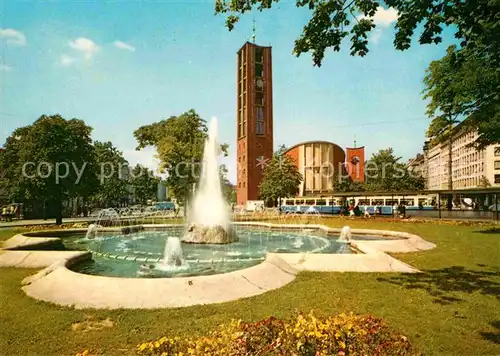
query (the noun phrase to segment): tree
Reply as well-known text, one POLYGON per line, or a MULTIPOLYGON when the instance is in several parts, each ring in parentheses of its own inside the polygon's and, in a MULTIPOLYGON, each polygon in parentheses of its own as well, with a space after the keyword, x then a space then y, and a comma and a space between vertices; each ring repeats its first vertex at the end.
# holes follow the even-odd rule
MULTIPOLYGON (((479 136, 475 144, 476 148, 481 149, 492 143, 500 142, 500 69, 492 67, 489 57, 478 57, 476 52, 466 49, 458 50, 456 46, 449 46, 446 56, 439 60, 431 62, 424 79, 424 98, 429 100, 427 114, 433 119, 427 134, 436 143, 448 139, 450 148, 454 126, 465 119, 463 129, 468 130, 478 130, 479 136)), ((451 189, 451 180, 449 184, 451 189)))
POLYGON ((273 156, 269 163, 264 168, 262 181, 259 187, 260 191, 260 197, 266 201, 274 204, 283 198, 294 196, 298 193, 299 187, 302 180, 302 176, 298 170, 296 165, 290 157, 283 152, 286 150, 283 145, 273 156))
POLYGON ((441 60, 432 62, 426 72, 427 74, 424 79, 424 99, 430 98, 427 111, 428 117, 434 117, 427 131, 427 137, 431 139, 431 144, 438 144, 447 141, 448 147, 448 189, 453 190, 452 177, 452 146, 453 136, 456 132, 455 127, 463 118, 464 110, 461 99, 462 95, 461 89, 463 80, 455 75, 457 65, 456 54, 453 47, 450 47, 445 57, 441 60))
MULTIPOLYGON (((161 170, 167 174, 166 183, 172 193, 181 203, 186 202, 192 190, 193 186, 200 174, 200 162, 202 161, 204 144, 207 138, 207 130, 206 121, 201 118, 193 109, 178 116, 172 116, 167 119, 148 125, 142 126, 133 133, 138 143, 138 150, 148 146, 152 146, 156 147, 161 164, 161 170)), ((221 145, 221 151, 227 156, 227 145, 221 145)))
MULTIPOLYGON (((500 40, 498 34, 497 15, 500 11, 500 2, 496 0, 447 1, 443 0, 431 1, 406 0, 296 0, 296 7, 305 7, 312 11, 311 19, 304 27, 301 35, 295 42, 294 53, 297 57, 304 53, 311 53, 315 65, 320 66, 326 50, 330 48, 340 52, 342 41, 350 35, 351 45, 351 55, 365 56, 368 52, 368 35, 376 26, 373 17, 381 7, 393 8, 398 15, 394 45, 397 50, 404 50, 410 48, 412 37, 418 25, 423 24, 419 40, 420 44, 442 43, 441 33, 444 26, 452 26, 456 28, 455 37, 461 40, 461 46, 473 50, 482 51, 486 45, 496 52, 494 61, 498 60, 498 45, 500 40)), ((256 8, 260 11, 270 8, 280 0, 251 0, 245 1, 223 0, 215 0, 215 14, 228 14, 225 25, 231 31, 239 20, 240 16, 256 8)))
POLYGON ((341 176, 339 177, 334 178, 334 183, 333 190, 336 192, 360 192, 365 191, 365 184, 361 182, 357 181, 353 181, 350 177, 348 177, 341 176))
POLYGON ((415 191, 422 190, 424 187, 424 179, 420 176, 418 176, 408 170, 405 164, 400 162, 401 158, 395 156, 392 148, 380 150, 376 153, 367 161, 365 171, 366 179, 366 183, 365 187, 366 191, 404 191, 402 190, 415 191))
POLYGON ((108 207, 118 203, 120 199, 128 194, 127 185, 128 187, 128 163, 121 152, 110 142, 103 142, 95 141, 94 146, 96 158, 99 168, 97 175, 101 185, 92 197, 92 200, 103 206, 108 207))
POLYGON ((70 198, 81 197, 88 197, 97 187, 95 155, 90 135, 93 128, 86 125, 82 120, 76 119, 67 120, 59 115, 47 116, 43 115, 31 125, 16 129, 7 139, 0 160, 0 168, 4 173, 2 183, 11 198, 18 201, 29 200, 35 200, 47 202, 48 206, 53 210, 56 218, 56 224, 62 224, 62 203, 70 198))
POLYGON ((160 179, 157 177, 155 177, 153 171, 139 164, 138 164, 132 169, 131 180, 131 184, 133 188, 133 194, 136 200, 145 205, 148 199, 153 199, 156 197, 158 186, 160 179))
POLYGON ((225 165, 221 165, 220 170, 220 175, 222 190, 223 195, 226 200, 229 204, 233 204, 236 203, 236 190, 234 186, 229 180, 227 176, 228 171, 226 166, 225 165))

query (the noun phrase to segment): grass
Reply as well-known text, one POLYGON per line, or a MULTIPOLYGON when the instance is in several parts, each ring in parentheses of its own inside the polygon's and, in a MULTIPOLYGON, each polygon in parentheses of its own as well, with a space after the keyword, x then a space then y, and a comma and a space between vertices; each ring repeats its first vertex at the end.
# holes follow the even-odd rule
POLYGON ((0 245, 1 243, 1 242, 6 240, 10 238, 14 235, 28 230, 24 228, 14 228, 12 229, 0 229, 0 245))
MULTIPOLYGON (((340 227, 347 224, 355 228, 390 229, 415 233, 438 245, 436 249, 422 252, 394 255, 425 272, 417 275, 373 273, 300 273, 295 281, 281 289, 258 296, 229 303, 176 309, 103 311, 99 310, 77 310, 62 308, 28 298, 20 289, 20 280, 36 271, 20 269, 0 269, 0 319, 4 327, 0 329, 0 354, 13 355, 73 355, 77 352, 86 349, 108 355, 123 355, 134 354, 138 343, 165 335, 202 334, 234 317, 250 321, 258 320, 270 315, 288 317, 298 310, 308 311, 314 309, 320 314, 333 314, 344 312, 369 313, 385 319, 390 325, 406 334, 425 355, 496 355, 500 354, 500 242, 500 231, 477 225, 465 226, 440 223, 426 223, 380 222, 332 218, 319 221, 330 226, 340 227), (107 318, 113 322, 113 326, 91 331, 73 331, 72 325, 87 320, 101 321, 107 318)), ((0 229, 0 239, 10 234, 0 229)))

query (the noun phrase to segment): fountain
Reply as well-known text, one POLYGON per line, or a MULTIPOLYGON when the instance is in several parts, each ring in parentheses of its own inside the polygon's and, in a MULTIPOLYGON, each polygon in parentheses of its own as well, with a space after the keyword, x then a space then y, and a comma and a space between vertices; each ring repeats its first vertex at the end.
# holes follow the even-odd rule
POLYGON ((183 253, 180 240, 178 237, 168 237, 167 242, 165 246, 163 264, 165 266, 174 266, 179 267, 184 265, 183 253))
POLYGON ((214 116, 210 123, 207 141, 205 143, 201 177, 195 193, 188 217, 189 227, 183 242, 189 243, 208 244, 226 244, 234 242, 238 240, 236 235, 229 222, 229 208, 222 194, 218 158, 221 151, 217 136, 217 120, 214 116))
POLYGON ((351 228, 348 226, 344 226, 341 231, 339 241, 350 242, 352 237, 351 228))
POLYGON ((88 227, 87 232, 85 238, 88 239, 94 239, 96 236, 97 230, 102 226, 95 224, 90 224, 88 227))
POLYGON ((101 226, 115 226, 120 225, 120 216, 118 212, 113 208, 107 208, 102 210, 101 210, 97 218, 97 220, 96 225, 101 226))

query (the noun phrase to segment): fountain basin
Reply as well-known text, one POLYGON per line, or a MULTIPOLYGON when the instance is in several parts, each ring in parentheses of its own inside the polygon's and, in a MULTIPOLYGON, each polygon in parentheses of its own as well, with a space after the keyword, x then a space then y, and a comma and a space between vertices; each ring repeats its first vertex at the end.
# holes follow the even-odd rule
POLYGON ((97 234, 96 239, 87 239, 81 235, 64 238, 64 244, 71 249, 91 251, 94 259, 71 267, 75 271, 87 274, 118 277, 144 278, 201 276, 226 273, 251 267, 263 262, 268 253, 324 253, 349 254, 353 251, 343 243, 331 238, 326 238, 319 233, 312 233, 299 230, 293 231, 276 231, 274 230, 232 226, 233 234, 239 238, 236 242, 225 244, 213 244, 207 243, 199 244, 183 242, 184 229, 171 229, 163 231, 142 231, 128 234, 118 233, 111 233, 97 234), (182 250, 182 263, 177 263, 181 258, 178 251, 172 254, 164 251, 171 251, 182 250), (179 247, 172 248, 172 242, 180 240, 182 241, 179 247))

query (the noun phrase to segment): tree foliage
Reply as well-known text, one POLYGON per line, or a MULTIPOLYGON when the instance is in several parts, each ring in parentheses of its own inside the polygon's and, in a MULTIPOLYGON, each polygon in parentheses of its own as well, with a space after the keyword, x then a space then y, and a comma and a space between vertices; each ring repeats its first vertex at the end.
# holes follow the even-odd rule
POLYGON ((62 202, 72 197, 88 197, 97 187, 95 155, 90 134, 93 129, 78 119, 67 120, 59 115, 47 116, 43 115, 31 125, 16 129, 7 139, 4 148, 4 152, 0 158, 0 168, 4 175, 1 183, 8 193, 11 199, 19 201, 28 200, 46 201, 55 210, 57 224, 62 223, 62 202))
MULTIPOLYGON (((182 203, 189 195, 193 185, 197 180, 200 175, 200 162, 202 161, 204 144, 207 138, 207 133, 208 129, 205 121, 197 114, 195 110, 190 110, 178 116, 172 116, 167 119, 148 125, 142 126, 133 133, 138 143, 138 150, 148 146, 152 146, 156 147, 161 164, 161 170, 167 174, 166 183, 175 197, 182 203)), ((227 145, 221 145, 221 151, 227 156, 227 145)))
POLYGON ((229 180, 227 176, 228 172, 227 168, 225 165, 221 165, 220 170, 220 177, 222 189, 222 193, 227 202, 230 204, 236 203, 236 190, 232 183, 229 180))
POLYGON ((365 172, 366 178, 365 191, 400 191, 404 190, 411 191, 417 191, 424 189, 424 180, 421 176, 417 176, 414 172, 410 172, 404 163, 401 162, 401 157, 395 156, 392 148, 389 148, 380 150, 376 153, 366 162, 365 172))
MULTIPOLYGON (((368 53, 368 35, 376 26, 373 17, 379 7, 392 7, 398 12, 394 45, 397 50, 405 50, 410 47, 412 38, 419 25, 423 24, 419 39, 420 44, 440 43, 442 39, 441 34, 444 26, 456 26, 455 37, 461 40, 461 46, 476 50, 487 45, 495 45, 498 50, 498 20, 497 15, 500 11, 500 2, 496 0, 447 1, 443 0, 431 1, 404 0, 296 0, 296 7, 309 9, 312 13, 310 20, 304 27, 301 36, 295 41, 294 52, 298 57, 304 53, 311 53, 315 65, 320 66, 327 49, 340 51, 343 40, 350 36, 350 54, 362 56, 368 53)), ((226 25, 231 31, 241 16, 255 8, 260 11, 270 8, 280 0, 215 0, 215 14, 227 14, 226 25)))
POLYGON ((266 201, 275 203, 281 198, 291 197, 296 195, 303 178, 298 170, 296 165, 290 157, 283 152, 286 150, 283 146, 273 155, 273 157, 264 168, 262 181, 259 187, 260 191, 260 198, 266 201))
POLYGON ((156 197, 158 186, 160 179, 157 177, 155 177, 153 171, 139 164, 138 164, 132 169, 131 180, 131 184, 133 188, 133 194, 136 200, 142 204, 146 204, 148 199, 153 199, 156 197))
POLYGON ((353 181, 350 177, 338 176, 339 177, 334 177, 334 183, 333 190, 336 192, 361 192, 366 190, 365 184, 362 182, 357 181, 353 181))
POLYGON ((458 50, 456 46, 449 46, 446 56, 439 60, 431 62, 424 78, 424 98, 429 99, 427 114, 433 119, 426 134, 433 142, 442 142, 450 138, 450 134, 456 134, 455 126, 463 120, 467 119, 461 127, 465 130, 478 129, 479 137, 475 143, 476 147, 480 149, 492 143, 500 142, 500 69, 492 67, 490 61, 476 56, 477 53, 470 50, 458 50))
POLYGON ((99 168, 97 174, 100 184, 99 188, 92 197, 93 201, 103 206, 108 207, 117 204, 121 198, 128 194, 127 185, 128 187, 128 163, 121 152, 110 142, 103 142, 95 141, 94 146, 97 164, 99 168))

